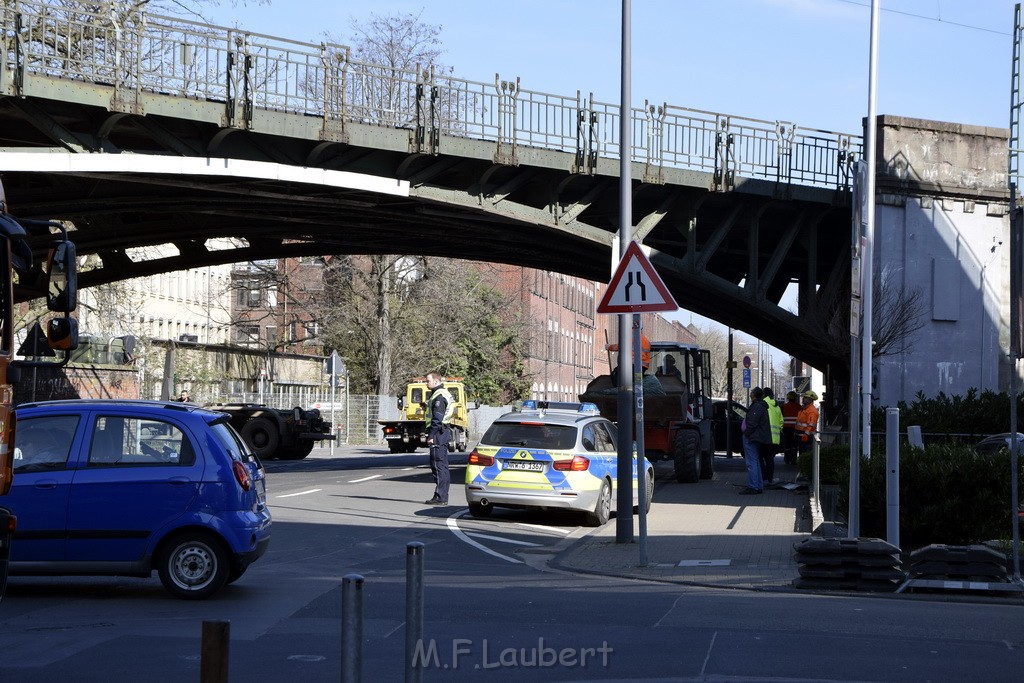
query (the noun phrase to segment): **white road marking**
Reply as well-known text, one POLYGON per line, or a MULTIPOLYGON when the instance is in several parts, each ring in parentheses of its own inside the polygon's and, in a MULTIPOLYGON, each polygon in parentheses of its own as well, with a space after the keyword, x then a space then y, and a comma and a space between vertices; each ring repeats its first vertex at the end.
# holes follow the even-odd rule
POLYGON ((304 495, 320 492, 323 489, 314 489, 306 491, 289 494, 285 494, 276 496, 276 498, 285 498, 304 495))
POLYGON ((490 535, 477 532, 464 532, 469 536, 504 543, 530 547, 539 547, 541 544, 534 543, 515 539, 511 539, 499 536, 490 535))
POLYGON ((517 525, 527 527, 533 529, 540 529, 552 531, 564 534, 568 534, 572 532, 569 530, 560 528, 541 525, 525 523, 516 523, 517 525))
POLYGON ((371 480, 384 476, 379 474, 378 475, 374 475, 359 479, 350 481, 347 483, 359 483, 371 480))
POLYGON ((464 532, 458 527, 457 518, 468 514, 468 511, 463 510, 454 514, 447 519, 447 526, 457 538, 470 545, 486 553, 509 562, 522 564, 522 561, 496 552, 473 540, 464 532))

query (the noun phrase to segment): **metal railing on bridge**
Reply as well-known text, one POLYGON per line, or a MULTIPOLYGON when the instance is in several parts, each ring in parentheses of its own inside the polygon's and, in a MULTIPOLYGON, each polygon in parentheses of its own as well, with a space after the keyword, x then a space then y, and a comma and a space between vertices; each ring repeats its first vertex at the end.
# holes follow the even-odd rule
MULTIPOLYGON (((347 126, 361 124, 409 130, 413 151, 437 153, 442 136, 495 142, 495 162, 515 165, 522 147, 573 153, 575 173, 595 174, 599 159, 619 158, 619 104, 594 101, 593 96, 547 94, 521 88, 520 80, 469 81, 427 68, 402 68, 354 61, 350 47, 331 43, 307 43, 143 12, 92 12, 28 0, 14 0, 3 4, 4 49, 0 55, 0 94, 30 96, 29 78, 61 79, 109 86, 114 91, 110 107, 138 114, 142 94, 224 103, 226 127, 249 128, 256 109, 319 117, 324 140, 347 141, 347 126)), ((644 165, 645 182, 664 182, 662 170, 672 168, 711 172, 715 190, 730 190, 738 177, 847 190, 853 161, 862 154, 862 136, 802 127, 789 122, 760 120, 670 105, 647 103, 631 108, 633 161, 644 165)))

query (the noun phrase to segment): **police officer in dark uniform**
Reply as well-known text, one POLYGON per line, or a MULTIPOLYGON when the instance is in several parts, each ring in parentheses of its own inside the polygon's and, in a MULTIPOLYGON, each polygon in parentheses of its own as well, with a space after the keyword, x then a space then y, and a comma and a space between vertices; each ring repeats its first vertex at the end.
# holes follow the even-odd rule
POLYGON ((431 372, 426 375, 426 384, 431 393, 428 400, 427 413, 429 420, 427 426, 427 441, 430 457, 430 467, 436 483, 434 495, 424 503, 430 505, 448 505, 450 478, 448 458, 448 446, 452 434, 449 424, 455 408, 453 398, 444 386, 441 375, 436 372, 431 372))

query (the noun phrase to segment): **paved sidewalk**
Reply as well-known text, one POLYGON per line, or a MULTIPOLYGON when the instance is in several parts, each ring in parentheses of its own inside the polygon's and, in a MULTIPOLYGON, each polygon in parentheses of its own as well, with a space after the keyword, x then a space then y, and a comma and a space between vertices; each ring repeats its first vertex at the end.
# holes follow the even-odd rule
MULTIPOLYGON (((634 543, 616 543, 616 519, 612 520, 561 553, 551 563, 557 567, 574 571, 687 583, 751 589, 794 590, 790 582, 799 576, 793 552, 793 544, 812 535, 806 487, 793 491, 781 488, 766 488, 763 495, 738 495, 746 482, 746 470, 742 457, 715 457, 714 478, 694 484, 680 484, 675 481, 670 462, 656 465, 656 481, 653 506, 647 517, 647 564, 640 567, 639 519, 634 515, 634 543)), ((794 481, 798 468, 783 464, 781 455, 776 458, 775 485, 794 481)))

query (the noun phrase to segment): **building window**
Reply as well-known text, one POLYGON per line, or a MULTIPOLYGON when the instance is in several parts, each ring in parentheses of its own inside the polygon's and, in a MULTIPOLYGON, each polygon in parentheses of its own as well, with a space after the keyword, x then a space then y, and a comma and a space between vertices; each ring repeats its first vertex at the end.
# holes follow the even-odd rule
POLYGON ((260 330, 258 325, 241 325, 236 328, 236 342, 245 346, 256 346, 259 342, 259 334, 260 330))
POLYGON ((237 294, 237 301, 238 305, 252 308, 260 306, 261 300, 261 291, 256 281, 240 281, 240 288, 237 294))

